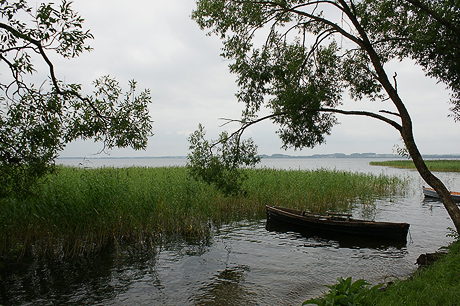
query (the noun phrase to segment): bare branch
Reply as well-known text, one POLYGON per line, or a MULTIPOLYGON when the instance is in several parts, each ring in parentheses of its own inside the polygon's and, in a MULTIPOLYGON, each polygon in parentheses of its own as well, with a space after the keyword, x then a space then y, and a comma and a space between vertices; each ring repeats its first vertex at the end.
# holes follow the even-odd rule
POLYGON ((351 115, 364 116, 374 118, 384 122, 391 125, 392 126, 400 132, 401 132, 402 128, 402 126, 396 122, 392 120, 378 114, 370 112, 364 111, 349 111, 337 109, 323 108, 318 109, 318 111, 324 112, 337 113, 347 115, 351 115))
MULTIPOLYGON (((362 116, 374 118, 384 122, 392 126, 401 133, 402 126, 396 122, 390 119, 378 114, 366 111, 352 111, 330 108, 319 108, 317 109, 299 109, 299 111, 312 112, 319 112, 334 113, 346 115, 362 116)), ((246 121, 234 119, 219 118, 228 121, 224 125, 234 122, 241 123, 241 127, 230 135, 229 137, 232 137, 236 135, 240 137, 245 130, 251 126, 263 121, 270 119, 287 115, 287 112, 278 112, 250 121, 246 121)), ((400 116, 399 114, 387 111, 381 111, 379 112, 400 116)))
POLYGON ((395 72, 393 77, 394 81, 394 86, 396 93, 397 91, 397 78, 396 80, 397 76, 397 72, 395 72))
MULTIPOLYGON (((341 27, 335 23, 329 20, 313 14, 298 10, 294 7, 295 8, 289 8, 284 6, 284 9, 289 12, 295 13, 295 14, 309 18, 318 22, 326 25, 332 28, 345 37, 349 39, 359 45, 364 47, 363 41, 357 37, 350 33, 345 30, 341 27)), ((349 13, 336 3, 331 1, 314 1, 316 2, 307 3, 310 5, 314 3, 325 3, 330 4, 336 7, 346 14, 349 18, 349 13)), ((306 6, 304 5, 300 5, 297 7, 306 6)))
POLYGON ((388 114, 396 116, 401 117, 399 113, 389 111, 385 110, 379 110, 379 112, 388 114))

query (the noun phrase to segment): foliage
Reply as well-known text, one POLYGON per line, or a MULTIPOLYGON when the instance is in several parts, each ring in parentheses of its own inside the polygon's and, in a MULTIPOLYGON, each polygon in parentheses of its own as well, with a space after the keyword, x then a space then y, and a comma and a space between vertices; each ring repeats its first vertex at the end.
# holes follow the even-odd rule
POLYGON ((367 32, 375 36, 375 40, 379 42, 381 48, 391 49, 394 54, 400 58, 410 57, 425 69, 427 75, 434 77, 448 85, 452 92, 452 115, 456 121, 460 120, 460 21, 457 17, 460 13, 460 3, 455 1, 386 0, 382 1, 366 0, 358 4, 359 9, 366 15, 362 23, 367 32))
POLYGON ((200 179, 209 184, 213 184, 226 195, 235 195, 242 192, 242 185, 247 176, 240 168, 253 166, 259 162, 260 158, 257 154, 257 148, 251 139, 241 141, 237 135, 229 136, 227 132, 222 132, 216 142, 209 141, 204 138, 206 133, 201 123, 198 128, 189 138, 190 148, 190 152, 187 157, 187 166, 192 177, 196 179, 200 179))
POLYGON ((84 19, 72 10, 71 3, 65 0, 58 6, 51 3, 47 4, 42 3, 35 10, 24 0, 8 1, 0 1, 0 62, 5 68, 0 81, 0 157, 1 185, 0 198, 12 192, 28 193, 37 179, 53 169, 52 165, 61 150, 72 140, 92 138, 104 142, 104 149, 132 146, 135 150, 144 148, 151 133, 151 122, 147 107, 151 100, 149 89, 136 95, 136 82, 131 81, 127 93, 123 95, 121 88, 116 80, 107 76, 100 78, 94 82, 95 89, 92 96, 83 96, 81 85, 63 82, 58 79, 51 58, 56 55, 71 59, 79 56, 82 52, 92 50, 85 42, 94 37, 90 32, 83 30, 84 19), (47 70, 48 81, 37 81, 44 63, 47 70), (34 85, 38 82, 42 82, 40 86, 34 85))
MULTIPOLYGON (((397 75, 389 76, 384 66, 391 60, 413 56, 433 75, 445 82, 455 91, 458 78, 458 39, 449 33, 445 44, 442 39, 415 44, 413 49, 391 43, 391 39, 404 40, 410 44, 415 36, 439 39, 433 19, 437 11, 455 27, 458 23, 458 4, 452 7, 449 0, 436 1, 437 5, 432 7, 435 14, 430 13, 419 21, 420 0, 392 1, 358 1, 336 0, 332 1, 294 0, 255 1, 249 0, 197 0, 197 7, 191 16, 201 28, 219 36, 223 42, 223 57, 231 61, 230 71, 236 74, 239 88, 238 99, 246 105, 241 118, 241 131, 262 120, 271 120, 280 126, 278 133, 285 148, 292 147, 296 148, 313 147, 323 143, 337 122, 336 114, 370 117, 389 124, 401 135, 406 149, 423 179, 438 192, 456 228, 460 230, 460 211, 444 184, 429 171, 415 142, 411 117, 398 91, 397 75), (342 106, 345 92, 355 100, 379 101, 380 111, 350 110, 342 106), (393 15, 395 22, 391 21, 375 26, 379 21, 373 14, 393 15), (392 7, 392 2, 418 4, 409 10, 405 5, 392 7), (386 32, 401 34, 401 37, 387 37, 386 32), (270 110, 270 115, 261 115, 261 110, 270 110), (427 21, 419 30, 419 22, 427 21)), ((457 112, 458 104, 454 104, 453 115, 457 112)), ((446 29, 444 24, 437 29, 446 29)))
POLYGON ((379 289, 380 285, 372 286, 374 287, 369 288, 370 284, 365 281, 366 280, 360 279, 352 282, 352 277, 346 278, 348 279, 338 278, 338 283, 330 286, 325 286, 330 289, 328 293, 324 295, 324 297, 309 300, 305 301, 302 305, 314 304, 321 306, 327 306, 342 305, 347 306, 364 305, 364 302, 367 301, 369 295, 373 294, 379 289))
MULTIPOLYGON (((246 104, 245 116, 252 117, 265 105, 274 112, 270 119, 281 125, 280 135, 286 146, 310 147, 324 142, 324 136, 329 134, 333 125, 337 123, 333 113, 343 113, 370 116, 390 123, 389 117, 385 119, 373 113, 336 111, 341 104, 344 90, 348 90, 352 98, 360 101, 364 98, 389 102, 394 99, 383 65, 392 59, 412 57, 427 70, 428 75, 437 77, 453 90, 454 116, 458 116, 460 85, 460 55, 460 28, 458 17, 460 6, 452 1, 439 1, 426 5, 419 0, 345 1, 266 1, 200 0, 192 16, 201 27, 221 37, 224 45, 222 56, 233 61, 230 65, 230 71, 238 75, 239 100, 246 104), (387 94, 391 99, 383 99, 387 94)), ((396 78, 392 88, 397 89, 396 78)), ((398 115, 403 115, 398 105, 398 115)))
MULTIPOLYGON (((338 123, 334 113, 348 113, 337 108, 342 105, 344 89, 348 89, 352 97, 357 100, 367 98, 374 100, 383 98, 382 85, 378 79, 370 57, 362 47, 364 37, 354 36, 340 27, 340 18, 335 22, 324 16, 322 10, 331 6, 346 13, 349 8, 344 1, 330 1, 322 5, 313 1, 273 1, 263 2, 220 0, 216 1, 200 0, 192 16, 202 28, 207 28, 221 37, 224 45, 222 56, 233 61, 230 65, 230 71, 237 74, 240 90, 237 95, 240 101, 245 103, 244 122, 256 118, 258 111, 264 107, 270 108, 272 114, 266 117, 281 126, 279 133, 285 147, 311 147, 325 142, 325 135, 329 135, 333 126, 338 123), (358 44, 358 48, 344 49, 336 38, 338 33, 358 44), (269 30, 267 34, 259 34, 265 27, 269 30), (265 35, 265 42, 261 45, 256 43, 263 39, 265 35)), ((370 116, 390 122, 376 114, 364 112, 353 112, 353 114, 370 116)), ((359 18, 350 12, 349 18, 359 18)), ((386 58, 383 54, 379 54, 382 61, 386 58)), ((349 24, 354 24, 352 19, 349 24)))
POLYGON ((450 233, 445 236, 450 237, 457 241, 460 241, 460 235, 457 231, 450 227, 446 228, 448 229, 450 233))

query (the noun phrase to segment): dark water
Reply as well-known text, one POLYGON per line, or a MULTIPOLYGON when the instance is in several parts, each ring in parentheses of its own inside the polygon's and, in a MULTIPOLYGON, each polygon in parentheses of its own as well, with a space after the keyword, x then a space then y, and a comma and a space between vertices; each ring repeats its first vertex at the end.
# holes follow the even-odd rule
MULTIPOLYGON (((204 241, 173 241, 146 252, 114 249, 77 262, 51 262, 47 261, 15 264, 10 263, 1 269, 0 290, 0 305, 300 305, 304 300, 319 295, 325 289, 322 285, 334 283, 339 276, 367 279, 371 284, 405 277, 416 268, 415 260, 422 253, 434 251, 450 242, 447 227, 453 227, 441 202, 424 200, 421 190, 422 183, 416 172, 411 171, 368 166, 368 160, 321 160, 313 161, 305 160, 303 164, 275 160, 269 167, 301 169, 331 168, 341 170, 394 174, 411 178, 411 182, 406 195, 378 201, 376 210, 370 212, 378 220, 411 223, 410 232, 407 243, 402 245, 355 240, 339 240, 310 236, 287 228, 267 227, 266 220, 246 221, 225 225, 216 230, 212 237, 204 241)), ((451 189, 460 190, 460 174, 440 173, 441 177, 451 189)), ((355 211, 355 217, 370 213, 366 211, 355 211)))

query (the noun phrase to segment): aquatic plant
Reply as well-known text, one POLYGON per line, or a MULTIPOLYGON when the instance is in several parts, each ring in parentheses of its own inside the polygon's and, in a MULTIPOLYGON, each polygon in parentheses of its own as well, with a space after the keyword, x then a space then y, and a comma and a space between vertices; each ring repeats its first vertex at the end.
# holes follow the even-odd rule
MULTIPOLYGON (((427 166, 430 171, 456 172, 460 172, 460 160, 426 160, 425 162, 427 166)), ((380 161, 370 162, 370 165, 381 166, 388 166, 398 168, 404 168, 415 169, 415 166, 412 160, 393 160, 391 161, 380 161)))
POLYGON ((264 205, 286 206, 323 213, 328 210, 335 211, 349 212, 356 203, 366 204, 373 203, 378 198, 393 195, 402 190, 407 182, 395 176, 378 175, 321 169, 310 171, 261 169, 253 171, 248 180, 248 198, 254 201, 262 201, 264 205))
POLYGON ((373 202, 376 198, 390 196, 404 186, 404 182, 396 177, 378 176, 367 174, 320 170, 312 171, 291 171, 268 169, 247 169, 246 194, 229 197, 218 191, 216 187, 190 178, 185 167, 146 168, 109 168, 87 169, 67 167, 59 167, 55 173, 47 177, 33 195, 25 199, 12 196, 0 200, 0 256, 18 258, 27 254, 36 256, 49 255, 53 257, 78 256, 96 251, 110 244, 120 245, 130 243, 144 246, 175 237, 207 237, 212 232, 212 228, 224 223, 246 219, 265 219, 265 205, 276 205, 320 211, 349 211, 356 205, 373 202))

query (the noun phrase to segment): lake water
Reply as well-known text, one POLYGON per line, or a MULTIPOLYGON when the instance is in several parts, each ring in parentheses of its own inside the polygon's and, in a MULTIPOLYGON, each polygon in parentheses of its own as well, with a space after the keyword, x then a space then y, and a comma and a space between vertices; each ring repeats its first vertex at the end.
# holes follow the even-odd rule
MULTIPOLYGON (((157 247, 156 251, 138 252, 108 250, 84 262, 70 263, 33 262, 4 267, 0 281, 0 305, 219 305, 300 305, 306 299, 317 296, 327 289, 322 285, 334 283, 338 277, 364 278, 373 284, 407 276, 416 268, 415 261, 420 254, 434 251, 450 242, 447 228, 453 226, 441 202, 424 200, 421 189, 422 183, 416 171, 369 166, 370 159, 263 159, 261 166, 284 169, 317 169, 322 168, 379 174, 399 175, 410 179, 410 184, 405 195, 377 201, 376 220, 411 223, 407 245, 384 245, 377 242, 370 244, 355 240, 339 241, 317 237, 309 237, 293 231, 282 229, 266 229, 266 220, 244 221, 225 225, 219 228, 208 241, 176 241, 157 247)), ((185 159, 148 159, 63 159, 58 162, 63 164, 88 167, 113 166, 185 166, 185 159)), ((436 173, 450 189, 460 190, 460 173, 436 173)))

